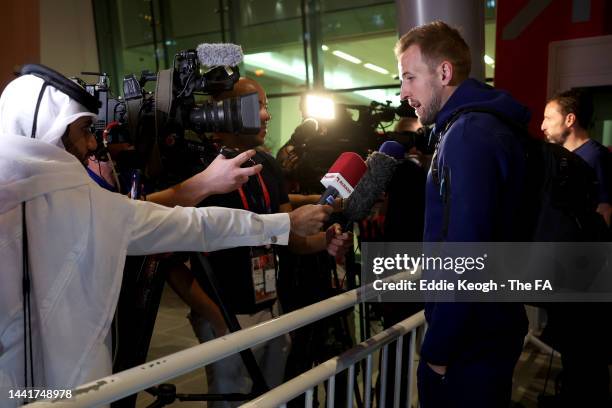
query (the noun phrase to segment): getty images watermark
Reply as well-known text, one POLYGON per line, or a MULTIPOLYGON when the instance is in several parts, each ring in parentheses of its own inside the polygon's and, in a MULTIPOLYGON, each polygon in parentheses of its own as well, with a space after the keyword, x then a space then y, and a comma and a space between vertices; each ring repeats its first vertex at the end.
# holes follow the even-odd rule
POLYGON ((378 299, 382 301, 417 302, 426 301, 467 302, 569 302, 612 301, 612 245, 608 243, 512 243, 362 243, 362 282, 369 284, 379 293, 378 299))

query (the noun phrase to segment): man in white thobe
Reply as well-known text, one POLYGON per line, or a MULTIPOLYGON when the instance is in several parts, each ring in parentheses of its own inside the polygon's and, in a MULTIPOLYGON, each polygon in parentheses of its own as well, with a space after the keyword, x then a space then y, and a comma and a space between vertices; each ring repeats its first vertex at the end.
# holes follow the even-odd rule
POLYGON ((32 340, 32 368, 27 386, 50 389, 69 389, 111 373, 109 330, 118 298, 126 255, 141 255, 172 251, 212 251, 230 247, 272 244, 287 244, 290 230, 304 236, 317 231, 332 209, 315 206, 288 214, 257 215, 246 211, 217 208, 169 208, 147 202, 132 200, 102 189, 88 176, 82 163, 95 147, 95 140, 89 130, 94 113, 37 75, 24 75, 9 84, 0 98, 0 398, 2 407, 19 404, 19 400, 8 400, 8 390, 22 389, 26 384, 24 354, 24 259, 30 275, 29 305, 31 324, 27 330, 32 340), (24 258, 24 242, 28 247, 24 258))

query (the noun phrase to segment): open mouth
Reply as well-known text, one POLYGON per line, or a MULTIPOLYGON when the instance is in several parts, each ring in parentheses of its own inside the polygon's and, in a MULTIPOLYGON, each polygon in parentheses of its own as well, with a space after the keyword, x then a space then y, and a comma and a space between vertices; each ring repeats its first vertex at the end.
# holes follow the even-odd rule
POLYGON ((409 105, 414 109, 416 114, 418 115, 422 106, 420 103, 420 102, 413 100, 409 100, 409 105))

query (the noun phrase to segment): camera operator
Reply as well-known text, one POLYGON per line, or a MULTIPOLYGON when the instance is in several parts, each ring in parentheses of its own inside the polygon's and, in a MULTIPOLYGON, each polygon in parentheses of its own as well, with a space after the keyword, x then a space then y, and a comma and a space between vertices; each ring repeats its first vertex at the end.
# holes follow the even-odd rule
MULTIPOLYGON (((60 389, 70 388, 109 374, 111 369, 109 328, 116 304, 126 254, 145 254, 179 250, 208 251, 242 245, 288 244, 289 232, 306 235, 319 231, 331 208, 320 206, 303 207, 289 214, 259 215, 245 211, 216 208, 171 208, 126 198, 102 189, 89 178, 83 166, 97 144, 90 128, 98 108, 97 100, 60 74, 53 72, 51 76, 26 74, 8 84, 0 99, 0 235, 4 243, 0 245, 2 291, 0 308, 0 393, 6 399, 8 390, 29 387, 60 389)), ((18 404, 19 400, 5 400, 4 406, 18 404)))
MULTIPOLYGON (((223 295, 225 304, 235 314, 242 328, 252 326, 278 316, 276 277, 277 273, 276 256, 277 250, 269 245, 224 250, 207 254, 223 295)), ((243 209, 262 214, 289 212, 292 208, 289 202, 280 169, 272 157, 258 150, 251 161, 263 166, 262 171, 248 180, 238 191, 221 195, 210 196, 199 205, 205 206, 218 206, 243 209)), ((271 118, 267 108, 267 97, 262 87, 255 80, 240 78, 233 90, 217 96, 219 100, 246 94, 257 93, 260 107, 261 130, 257 135, 225 133, 214 133, 212 142, 218 147, 222 146, 229 151, 243 152, 263 145, 267 131, 267 124, 271 118)), ((251 386, 249 376, 239 356, 235 355, 207 366, 208 390, 212 393, 249 393, 251 386)), ((252 349, 268 385, 274 387, 282 382, 289 343, 285 335, 252 349)), ((316 252, 327 249, 331 255, 341 256, 350 239, 350 234, 341 234, 337 226, 332 226, 327 231, 305 237, 291 236, 289 247, 292 251, 301 253, 316 252)), ((204 342, 223 334, 215 331, 208 322, 193 310, 190 319, 199 340, 204 342)), ((218 402, 212 406, 227 406, 233 403, 218 402)))
POLYGON ((317 203, 323 190, 320 180, 327 170, 334 162, 340 153, 347 151, 354 151, 365 156, 366 150, 360 150, 363 133, 357 123, 352 120, 348 112, 340 105, 335 106, 334 119, 309 117, 306 111, 305 98, 301 99, 299 108, 302 113, 303 122, 295 128, 290 138, 277 152, 276 159, 288 184, 289 196, 292 204, 299 205, 312 202, 316 196, 317 203))
MULTIPOLYGON (((314 119, 307 119, 295 129, 293 134, 288 142, 280 148, 277 154, 276 159, 280 166, 285 180, 288 185, 289 194, 288 195, 292 208, 296 208, 308 204, 317 204, 322 194, 306 194, 296 193, 300 190, 299 175, 294 173, 302 160, 303 150, 307 142, 312 142, 312 137, 322 137, 326 133, 327 129, 319 127, 319 123, 314 119)), ((334 200, 333 207, 335 212, 342 211, 343 199, 339 197, 334 200)))

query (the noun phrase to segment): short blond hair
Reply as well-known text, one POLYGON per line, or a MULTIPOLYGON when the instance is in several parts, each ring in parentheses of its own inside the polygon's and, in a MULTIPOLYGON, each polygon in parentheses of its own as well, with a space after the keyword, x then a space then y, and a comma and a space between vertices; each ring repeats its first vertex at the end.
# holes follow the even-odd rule
POLYGON ((436 21, 419 26, 413 28, 401 37, 396 44, 395 49, 395 54, 398 59, 411 45, 418 45, 424 60, 429 67, 433 71, 438 64, 445 60, 449 61, 453 66, 453 77, 451 81, 451 85, 456 85, 468 78, 471 68, 471 59, 469 47, 461 35, 458 30, 441 21, 436 21))

